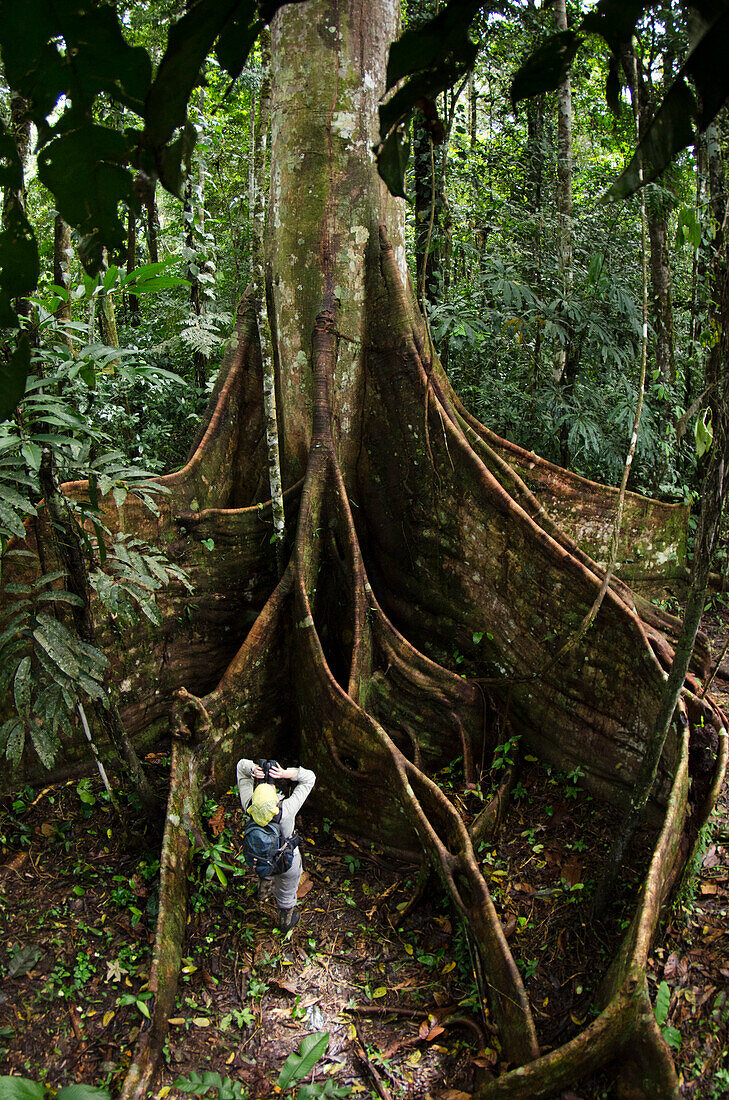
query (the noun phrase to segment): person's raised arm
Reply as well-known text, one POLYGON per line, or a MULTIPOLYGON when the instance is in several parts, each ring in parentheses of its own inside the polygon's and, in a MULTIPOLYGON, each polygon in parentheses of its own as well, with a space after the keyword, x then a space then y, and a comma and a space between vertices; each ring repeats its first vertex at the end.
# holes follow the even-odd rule
POLYGON ((255 766, 253 761, 243 758, 238 761, 236 770, 237 782, 241 804, 244 811, 246 810, 251 801, 254 787, 254 770, 255 766))
POLYGON ((273 781, 285 779, 294 782, 296 786, 290 795, 283 801, 282 808, 291 813, 295 816, 315 785, 316 777, 313 771, 300 767, 293 767, 285 769, 276 767, 270 769, 270 776, 273 781))

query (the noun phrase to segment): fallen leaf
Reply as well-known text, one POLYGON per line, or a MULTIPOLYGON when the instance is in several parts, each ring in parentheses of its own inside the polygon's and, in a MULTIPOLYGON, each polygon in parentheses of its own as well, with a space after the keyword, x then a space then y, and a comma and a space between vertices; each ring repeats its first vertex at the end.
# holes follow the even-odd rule
POLYGON ((310 892, 314 884, 312 880, 305 871, 297 889, 297 898, 302 898, 310 892))
POLYGON ((704 855, 702 861, 702 866, 708 868, 712 868, 716 866, 720 863, 720 858, 717 852, 716 844, 711 844, 704 855))
POLYGON ((374 990, 373 994, 373 998, 380 998, 386 996, 387 992, 387 987, 381 986, 374 990))
POLYGON ((664 969, 664 978, 668 980, 675 976, 679 968, 679 960, 678 955, 674 952, 672 952, 666 962, 664 969))
POLYGON ((214 835, 218 836, 225 830, 225 810, 223 805, 221 804, 209 820, 209 824, 214 835))
POLYGON ((517 921, 517 917, 513 914, 502 926, 503 932, 505 937, 507 938, 512 935, 516 927, 517 921))
POLYGON ((14 954, 8 965, 7 972, 7 978, 21 977, 28 974, 42 957, 43 953, 42 949, 36 944, 29 944, 19 948, 14 954))
POLYGON ((413 1066, 418 1064, 422 1057, 422 1052, 419 1050, 414 1050, 410 1055, 408 1059, 408 1063, 413 1066))
POLYGON ((171 1025, 180 1026, 185 1024, 187 1018, 179 1017, 172 1018, 168 1018, 168 1023, 171 1025))
POLYGON ((102 1020, 102 1027, 106 1028, 111 1021, 115 1015, 115 1011, 110 1010, 105 1012, 102 1020))
POLYGON ((718 894, 717 887, 714 883, 710 883, 702 883, 700 889, 700 893, 705 896, 714 895, 718 894))
POLYGON ((275 979, 270 983, 280 989, 292 995, 295 995, 297 991, 296 985, 293 983, 275 979))
POLYGON ((43 836, 48 837, 52 836, 55 830, 53 825, 48 822, 44 822, 40 827, 40 832, 43 836))
POLYGON ((449 973, 455 969, 456 965, 455 961, 449 961, 442 969, 441 974, 445 975, 449 973))
POLYGON ((582 881, 582 861, 575 856, 573 856, 563 864, 561 870, 561 876, 571 888, 582 881))
POLYGON ((445 1028, 437 1024, 433 1026, 425 1037, 427 1042, 432 1042, 439 1036, 445 1032, 445 1028))
POLYGON ((513 889, 522 893, 524 893, 530 896, 535 893, 535 888, 528 883, 524 882, 523 882, 513 884, 513 889))

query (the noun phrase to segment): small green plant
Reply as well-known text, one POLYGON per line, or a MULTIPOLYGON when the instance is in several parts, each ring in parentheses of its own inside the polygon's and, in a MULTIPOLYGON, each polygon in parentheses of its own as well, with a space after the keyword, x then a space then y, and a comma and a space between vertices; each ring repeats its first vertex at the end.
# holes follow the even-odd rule
POLYGON ((585 773, 578 764, 573 770, 567 773, 565 778, 566 782, 565 797, 575 799, 579 796, 579 782, 585 773))
MULTIPOLYGON (((329 1032, 312 1032, 304 1037, 298 1049, 289 1055, 280 1072, 277 1083, 279 1090, 284 1091, 306 1076, 326 1052, 328 1048, 330 1037, 329 1032)), ((337 1086, 330 1080, 323 1084, 313 1082, 302 1086, 297 1091, 297 1100, 319 1100, 323 1097, 338 1098, 349 1095, 351 1088, 337 1086)))
POLYGON ((222 1079, 219 1073, 210 1071, 205 1072, 202 1076, 193 1071, 188 1077, 180 1076, 173 1082, 173 1086, 182 1092, 201 1097, 207 1096, 212 1089, 218 1100, 243 1100, 248 1094, 242 1085, 228 1077, 222 1079))
POLYGON ((130 993, 123 994, 118 998, 117 1003, 120 1007, 131 1005, 135 1007, 146 1019, 151 1019, 148 1005, 146 1003, 152 996, 152 992, 147 990, 138 994, 130 993))
POLYGON ((527 960, 523 959, 517 959, 517 965, 525 979, 530 979, 535 975, 538 968, 539 963, 537 959, 531 959, 527 960))
POLYGON ((676 1028, 666 1024, 670 1001, 670 988, 666 982, 662 981, 658 987, 654 1009, 654 1014, 662 1035, 668 1046, 676 1050, 680 1050, 681 1040, 681 1034, 676 1028))
POLYGON ((497 745, 494 750, 491 766, 491 773, 497 773, 514 764, 517 749, 521 735, 517 734, 497 745))

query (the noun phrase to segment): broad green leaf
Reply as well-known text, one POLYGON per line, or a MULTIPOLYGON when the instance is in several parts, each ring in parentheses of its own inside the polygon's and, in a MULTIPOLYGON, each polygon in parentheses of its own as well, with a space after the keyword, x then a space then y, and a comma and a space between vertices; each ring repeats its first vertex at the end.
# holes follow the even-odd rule
POLYGON ((662 981, 658 987, 654 1010, 656 1021, 660 1027, 664 1024, 668 1014, 670 999, 670 989, 666 982, 662 981))
POLYGON ((16 727, 20 724, 17 718, 14 717, 7 720, 0 728, 0 753, 4 752, 10 739, 13 734, 16 727))
POLYGON ((694 427, 694 432, 697 457, 700 458, 709 450, 713 441, 713 421, 711 409, 707 408, 701 416, 697 417, 694 427))
POLYGON ((109 1100, 111 1094, 104 1088, 96 1087, 80 1083, 76 1083, 65 1087, 60 1090, 57 1095, 57 1100, 109 1100))
POLYGON ((32 442, 25 442, 21 444, 21 452, 31 470, 37 473, 40 467, 42 452, 40 447, 36 444, 32 442))
POLYGON ((6 535, 11 534, 22 540, 26 534, 22 518, 12 507, 6 506, 4 502, 0 499, 0 532, 6 535))
POLYGON ((379 142, 374 149, 379 173, 393 194, 404 196, 404 173, 408 152, 403 133, 415 107, 428 108, 429 127, 436 141, 442 140, 443 125, 438 118, 435 106, 436 96, 468 71, 475 61, 477 46, 470 39, 471 23, 477 12, 485 8, 491 11, 491 5, 474 0, 453 0, 436 16, 419 27, 410 28, 391 46, 387 70, 387 87, 398 89, 379 108, 380 129, 379 142))
POLYGON ((405 176, 410 153, 410 143, 406 132, 401 129, 396 129, 390 133, 380 147, 377 156, 378 172, 393 196, 400 197, 405 197, 405 176))
POLYGON ((729 11, 723 4, 717 16, 709 25, 684 62, 627 167, 607 193, 606 200, 622 198, 634 193, 643 182, 650 182, 657 178, 677 153, 695 142, 695 129, 702 130, 712 121, 729 94, 729 71, 726 65, 726 59, 729 48, 729 11), (692 85, 698 93, 700 108, 692 90, 692 85), (640 174, 641 163, 644 167, 642 182, 640 174))
POLYGON ((672 1026, 665 1026, 661 1031, 663 1038, 669 1047, 675 1050, 680 1050, 682 1038, 680 1031, 676 1028, 672 1026))
POLYGON ((59 749, 59 742, 53 731, 44 722, 40 722, 36 719, 28 724, 31 741, 43 766, 50 770, 53 765, 59 749))
POLYGON ((9 759, 14 766, 18 766, 22 757, 25 741, 25 729, 21 722, 16 722, 14 726, 10 729, 5 750, 7 759, 9 759))
POLYGON ((157 276, 132 284, 133 293, 137 294, 156 293, 168 289, 181 286, 190 286, 189 281, 185 278, 173 276, 157 276))
POLYGON ((629 197, 643 185, 656 179, 672 160, 676 153, 694 141, 694 129, 691 121, 698 113, 693 93, 684 79, 679 78, 670 88, 644 136, 626 168, 604 196, 604 202, 629 197))
POLYGON ((73 680, 78 676, 80 669, 76 658, 69 643, 73 640, 70 632, 57 621, 43 613, 39 613, 37 617, 37 625, 32 635, 62 672, 73 680))
POLYGON ((145 137, 155 146, 162 146, 170 139, 176 129, 185 123, 187 106, 191 92, 199 80, 201 66, 227 22, 233 18, 241 6, 240 0, 206 0, 206 2, 194 4, 169 30, 166 50, 147 97, 145 137))
POLYGON ((44 1086, 29 1079, 13 1076, 0 1076, 0 1097, 4 1100, 43 1100, 46 1094, 44 1086))
POLYGON ((41 181, 52 191, 59 211, 67 222, 78 229, 81 235, 79 255, 88 270, 98 270, 102 264, 103 248, 122 251, 126 245, 126 227, 119 211, 121 201, 136 208, 137 201, 133 188, 133 177, 127 166, 130 151, 124 134, 96 124, 88 124, 62 134, 43 147, 38 155, 38 171, 41 181), (79 186, 78 180, 83 178, 84 186, 79 186))
POLYGON ((328 1032, 312 1032, 304 1037, 297 1052, 293 1052, 289 1055, 280 1072, 277 1083, 280 1089, 284 1090, 294 1081, 306 1076, 328 1048, 330 1036, 328 1032))
POLYGON ((18 715, 27 723, 30 718, 31 692, 32 683, 30 674, 31 660, 30 656, 26 656, 20 662, 17 668, 14 679, 14 700, 18 715))
POLYGON ((569 30, 552 35, 534 51, 530 55, 517 72, 512 81, 511 88, 511 98, 514 103, 546 92, 555 90, 564 80, 575 57, 581 41, 580 36, 573 31, 569 30))
POLYGON ((493 5, 475 0, 453 0, 435 16, 418 27, 409 28, 392 45, 389 52, 386 79, 388 89, 417 72, 428 70, 436 71, 444 65, 468 66, 473 63, 474 49, 468 35, 471 21, 479 10, 491 10, 493 5))
POLYGON ((0 42, 6 74, 10 84, 34 102, 34 121, 42 124, 55 107, 61 94, 65 93, 69 101, 64 110, 78 114, 88 112, 99 93, 105 92, 118 102, 139 113, 143 108, 151 77, 151 61, 145 49, 130 46, 124 37, 113 5, 99 3, 94 0, 23 0, 22 5, 10 0, 0 0, 0 42))
POLYGON ((600 0, 595 8, 585 16, 580 29, 586 33, 597 33, 605 40, 614 55, 618 55, 622 46, 630 42, 636 29, 637 23, 645 10, 650 6, 648 0, 600 0))
MULTIPOLYGON (((0 421, 10 417, 23 397, 27 375, 30 368, 30 348, 25 338, 21 336, 8 364, 0 366, 0 421)), ((0 311, 3 306, 0 299, 0 311)))

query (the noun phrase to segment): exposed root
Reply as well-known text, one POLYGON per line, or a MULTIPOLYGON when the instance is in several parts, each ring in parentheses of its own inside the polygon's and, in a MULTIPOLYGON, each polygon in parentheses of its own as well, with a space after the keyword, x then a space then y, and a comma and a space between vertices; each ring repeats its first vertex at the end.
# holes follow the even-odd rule
POLYGON ((154 996, 150 1024, 143 1033, 121 1089, 120 1100, 144 1100, 149 1094, 159 1058, 167 1035, 169 1017, 173 1014, 186 927, 188 878, 194 849, 193 835, 200 832, 198 818, 201 801, 199 779, 201 768, 199 753, 189 742, 176 739, 173 744, 170 788, 165 829, 160 860, 161 870, 160 897, 156 936, 149 987, 154 996))
POLYGON ((472 845, 476 848, 481 841, 493 836, 503 819, 509 804, 510 794, 516 779, 517 771, 516 766, 507 766, 498 788, 495 794, 473 820, 469 829, 469 833, 472 845))

